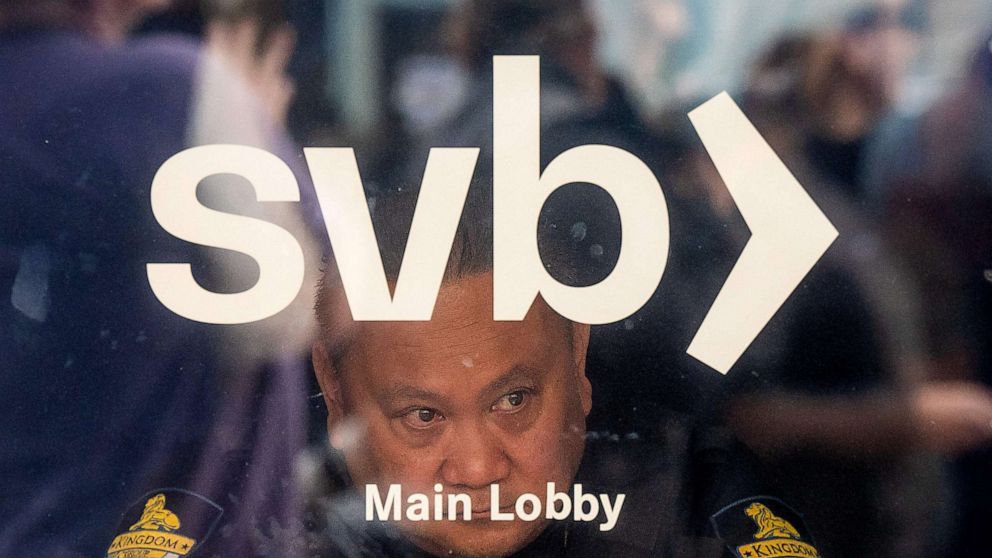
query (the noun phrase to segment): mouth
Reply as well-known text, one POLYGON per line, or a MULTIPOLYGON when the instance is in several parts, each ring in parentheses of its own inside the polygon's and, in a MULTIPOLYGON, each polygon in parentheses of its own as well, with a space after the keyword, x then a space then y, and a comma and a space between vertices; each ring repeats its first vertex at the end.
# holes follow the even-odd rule
MULTIPOLYGON (((491 519, 491 508, 485 508, 487 509, 475 511, 474 509, 471 515, 472 519, 491 519)), ((506 514, 513 513, 513 506, 506 506, 498 508, 499 512, 506 514)))

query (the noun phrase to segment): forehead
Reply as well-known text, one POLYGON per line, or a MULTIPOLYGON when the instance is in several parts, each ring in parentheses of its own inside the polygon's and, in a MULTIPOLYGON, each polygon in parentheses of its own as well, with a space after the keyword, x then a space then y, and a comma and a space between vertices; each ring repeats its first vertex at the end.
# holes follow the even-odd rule
POLYGON ((517 366, 548 367, 564 360, 570 354, 570 324, 538 299, 523 321, 494 321, 492 315, 492 274, 477 274, 454 280, 441 286, 431 321, 389 322, 353 322, 351 340, 341 363, 349 374, 356 371, 380 377, 401 373, 406 380, 429 379, 454 370, 467 377, 465 370, 476 370, 478 376, 489 370, 496 372, 517 366))

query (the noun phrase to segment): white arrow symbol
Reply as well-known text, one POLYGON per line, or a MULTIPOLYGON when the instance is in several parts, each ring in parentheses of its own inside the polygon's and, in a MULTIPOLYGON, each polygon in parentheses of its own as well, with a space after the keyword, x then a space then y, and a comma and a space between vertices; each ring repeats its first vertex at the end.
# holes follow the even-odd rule
POLYGON ((837 237, 837 231, 727 93, 723 92, 690 112, 689 117, 751 232, 751 237, 689 346, 686 352, 725 375, 837 237))

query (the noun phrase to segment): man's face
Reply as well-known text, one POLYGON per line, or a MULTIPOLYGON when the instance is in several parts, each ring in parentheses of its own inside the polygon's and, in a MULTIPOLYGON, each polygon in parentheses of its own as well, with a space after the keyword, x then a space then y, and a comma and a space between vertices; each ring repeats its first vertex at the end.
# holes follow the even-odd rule
POLYGON ((401 522, 400 529, 419 547, 437 554, 500 555, 513 552, 535 538, 546 525, 541 521, 490 522, 489 508, 495 505, 510 513, 518 495, 532 492, 543 499, 547 482, 555 482, 562 491, 573 479, 584 448, 585 417, 591 406, 591 389, 584 372, 589 327, 568 323, 539 299, 522 322, 494 322, 492 318, 492 275, 480 274, 456 280, 441 287, 432 320, 425 322, 352 322, 354 336, 344 355, 331 365, 318 342, 314 361, 328 404, 332 443, 342 450, 355 485, 378 484, 383 495, 390 484, 402 484, 404 497, 415 491, 433 496, 435 482, 444 486, 444 494, 463 493, 472 497, 472 521, 401 522), (502 500, 490 503, 490 485, 498 482, 502 500))

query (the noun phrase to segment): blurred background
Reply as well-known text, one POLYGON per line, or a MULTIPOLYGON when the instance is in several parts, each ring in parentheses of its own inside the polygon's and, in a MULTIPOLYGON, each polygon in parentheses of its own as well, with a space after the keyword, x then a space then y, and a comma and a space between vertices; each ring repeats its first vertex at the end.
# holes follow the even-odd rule
MULTIPOLYGON (((295 511, 333 491, 321 399, 306 357, 311 325, 309 291, 276 322, 218 332, 169 317, 142 288, 145 261, 196 261, 198 277, 220 289, 242 289, 253 264, 151 235, 119 239, 155 225, 149 213, 130 210, 120 200, 145 200, 151 177, 165 157, 193 143, 252 143, 279 154, 294 168, 303 188, 303 211, 278 207, 260 215, 284 225, 317 255, 327 242, 302 163, 300 146, 354 146, 369 197, 418 183, 429 146, 483 146, 483 162, 491 149, 491 55, 542 55, 542 162, 574 144, 603 143, 625 147, 648 163, 663 183, 672 218, 672 254, 659 291, 638 315, 594 330, 589 365, 597 402, 588 424, 592 435, 605 440, 661 437, 671 415, 727 425, 756 454, 814 526, 823 556, 988 556, 992 537, 992 195, 992 3, 976 0, 532 0, 82 0, 0 0, 0 175, 12 194, 3 202, 2 285, 12 296, 3 311, 3 429, 19 433, 0 453, 0 473, 19 487, 0 501, 0 555, 90 556, 114 534, 99 530, 148 488, 173 482, 208 489, 222 478, 233 513, 224 540, 245 543, 238 556, 305 556, 321 551, 305 534, 315 521, 295 511), (840 231, 840 237, 725 379, 685 354, 685 349, 749 236, 743 221, 685 115, 689 110, 726 89, 840 231), (124 397, 134 404, 73 405, 80 393, 101 402, 115 386, 137 383, 149 388, 124 397), (91 308, 74 304, 95 272, 114 295, 91 308), (128 467, 86 466, 66 457, 67 445, 128 467), (153 447, 125 434, 139 424, 143 433, 182 432, 153 447), (68 510, 95 508, 87 525, 74 524, 68 510), (186 370, 183 390, 163 386, 176 368, 186 370), (65 220, 66 206, 85 207, 86 218, 65 220), (200 406, 181 414, 161 401, 200 406), (69 150, 49 157, 51 141, 69 150), (85 370, 69 380, 58 370, 85 370)), ((608 196, 578 184, 546 209, 542 228, 564 234, 587 259, 586 285, 601 280, 617 259, 619 222, 608 196)), ((250 196, 219 194, 210 202, 232 211, 259 214, 250 196)))
MULTIPOLYGON (((833 2, 782 0, 771 5, 757 1, 627 0, 620 2, 589 0, 586 6, 597 30, 596 59, 603 69, 626 83, 639 110, 646 118, 675 105, 706 98, 723 90, 738 91, 744 87, 748 70, 775 41, 783 36, 869 26, 889 27, 890 35, 906 32, 907 38, 889 37, 891 56, 904 56, 898 71, 899 91, 893 107, 902 113, 918 112, 965 75, 969 61, 987 28, 992 8, 983 2, 968 0, 940 3, 924 0, 844 0, 833 2), (892 20, 870 21, 872 9, 893 12, 892 20)), ((294 127, 295 134, 316 133, 317 124, 361 137, 375 133, 393 111, 411 110, 417 83, 410 81, 417 69, 443 80, 446 92, 456 88, 458 69, 450 67, 443 23, 457 0, 373 0, 357 2, 286 0, 283 10, 300 38, 290 69, 300 91, 292 110, 300 116, 294 127)), ((177 0, 169 11, 150 18, 139 32, 168 30, 200 35, 203 29, 204 11, 199 1, 177 0)), ((459 94, 446 94, 454 104, 459 94)))

